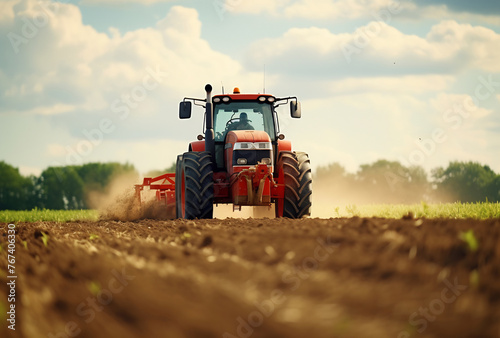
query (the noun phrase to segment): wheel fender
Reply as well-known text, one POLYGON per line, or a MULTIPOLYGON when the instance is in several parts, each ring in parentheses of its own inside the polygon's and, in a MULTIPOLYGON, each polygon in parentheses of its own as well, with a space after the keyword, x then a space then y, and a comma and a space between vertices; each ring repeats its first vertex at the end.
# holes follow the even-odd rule
POLYGON ((189 146, 189 151, 197 152, 201 152, 205 151, 205 141, 193 141, 195 142, 191 142, 189 146))
POLYGON ((278 140, 278 157, 279 159, 279 154, 284 151, 292 151, 292 145, 290 140, 278 140))

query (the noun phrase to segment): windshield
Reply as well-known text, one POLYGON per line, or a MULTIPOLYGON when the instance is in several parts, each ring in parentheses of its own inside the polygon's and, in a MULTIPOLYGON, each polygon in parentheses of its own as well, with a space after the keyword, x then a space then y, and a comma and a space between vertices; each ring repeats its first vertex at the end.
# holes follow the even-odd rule
POLYGON ((272 109, 271 104, 255 101, 234 101, 227 103, 219 103, 214 106, 214 121, 215 141, 219 141, 223 142, 228 131, 235 130, 258 130, 267 132, 271 139, 274 140, 276 135, 274 128, 272 109))

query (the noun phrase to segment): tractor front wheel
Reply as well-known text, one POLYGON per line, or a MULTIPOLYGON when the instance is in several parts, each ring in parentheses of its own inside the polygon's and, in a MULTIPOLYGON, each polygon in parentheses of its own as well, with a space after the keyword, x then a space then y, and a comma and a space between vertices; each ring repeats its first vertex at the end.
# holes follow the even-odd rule
POLYGON ((213 201, 214 197, 213 182, 213 165, 210 153, 204 152, 185 152, 182 156, 178 156, 176 168, 176 209, 178 218, 195 219, 209 219, 213 217, 213 201))
POLYGON ((277 200, 275 208, 277 217, 300 218, 311 215, 312 178, 310 162, 307 154, 302 152, 290 152, 286 151, 281 153, 277 164, 278 172, 278 180, 285 184, 284 198, 277 200))

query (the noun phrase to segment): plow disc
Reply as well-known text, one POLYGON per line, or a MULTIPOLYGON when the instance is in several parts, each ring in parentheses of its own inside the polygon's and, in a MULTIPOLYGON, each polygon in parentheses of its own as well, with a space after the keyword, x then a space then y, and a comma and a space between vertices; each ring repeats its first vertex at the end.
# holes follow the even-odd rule
POLYGON ((175 208, 176 203, 175 196, 175 173, 168 173, 152 178, 144 178, 142 184, 135 185, 135 197, 136 201, 143 211, 143 215, 172 219, 176 217, 175 208), (156 195, 151 199, 152 192, 156 195), (149 190, 150 194, 146 194, 149 190))

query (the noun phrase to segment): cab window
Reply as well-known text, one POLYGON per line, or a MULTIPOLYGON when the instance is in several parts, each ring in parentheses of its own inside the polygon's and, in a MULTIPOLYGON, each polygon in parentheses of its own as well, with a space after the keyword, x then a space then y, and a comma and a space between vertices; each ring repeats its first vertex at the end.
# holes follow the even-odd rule
POLYGON ((244 130, 241 119, 247 118, 250 126, 249 129, 264 131, 268 134, 273 142, 276 138, 276 134, 274 127, 272 109, 270 103, 251 101, 234 101, 227 103, 219 103, 214 106, 214 120, 215 142, 224 142, 227 132, 231 130, 244 130), (242 118, 239 117, 244 113, 242 118))

